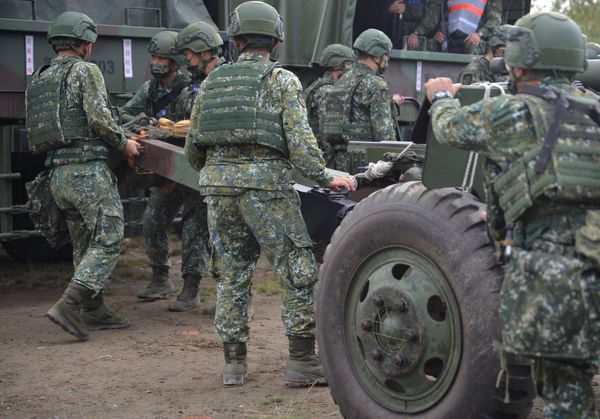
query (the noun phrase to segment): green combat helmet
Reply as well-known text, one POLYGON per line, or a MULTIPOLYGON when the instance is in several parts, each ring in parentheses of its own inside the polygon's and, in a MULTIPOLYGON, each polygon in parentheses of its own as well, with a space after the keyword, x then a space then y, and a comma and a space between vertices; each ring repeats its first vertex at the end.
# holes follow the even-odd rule
POLYGON ((374 29, 368 29, 361 33, 354 43, 353 47, 355 49, 375 57, 380 57, 390 53, 392 49, 392 43, 388 36, 380 30, 374 29))
POLYGON ((83 13, 75 12, 64 12, 56 18, 49 28, 47 35, 47 39, 51 41, 56 38, 70 38, 94 43, 97 38, 97 28, 93 20, 83 13))
POLYGON ((487 42, 490 47, 494 48, 504 46, 506 45, 506 29, 502 27, 496 27, 493 31, 491 36, 487 42))
POLYGON ((320 58, 319 65, 326 68, 333 68, 340 67, 345 61, 354 61, 354 53, 351 48, 341 44, 331 44, 326 47, 323 51, 320 58))
POLYGON ((148 52, 159 57, 165 58, 169 58, 174 59, 178 57, 178 53, 176 41, 177 41, 177 33, 173 31, 161 31, 152 37, 147 47, 148 52))
POLYGON ((181 53, 185 49, 189 49, 195 53, 199 53, 210 50, 219 48, 223 45, 223 41, 218 31, 210 24, 203 22, 196 22, 190 24, 180 31, 176 38, 176 45, 177 51, 181 53))
POLYGON ((579 27, 573 20, 562 14, 554 12, 542 12, 529 14, 519 19, 514 26, 507 26, 507 43, 505 55, 506 63, 512 67, 541 70, 556 70, 570 72, 583 72, 587 66, 585 40, 579 27))
POLYGON ((230 16, 230 21, 228 32, 231 37, 245 35, 261 35, 274 38, 280 42, 284 41, 283 21, 275 8, 261 1, 248 1, 238 6, 230 16))

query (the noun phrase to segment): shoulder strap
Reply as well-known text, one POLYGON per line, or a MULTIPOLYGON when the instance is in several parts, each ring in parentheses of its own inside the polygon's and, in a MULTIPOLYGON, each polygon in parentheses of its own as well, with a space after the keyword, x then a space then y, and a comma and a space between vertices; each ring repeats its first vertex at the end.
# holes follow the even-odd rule
POLYGON ((531 85, 526 85, 518 92, 520 93, 532 95, 554 103, 555 109, 552 122, 544 138, 542 148, 540 153, 536 159, 534 168, 537 173, 543 173, 546 169, 553 149, 556 143, 559 133, 560 125, 565 114, 568 109, 574 109, 582 112, 589 116, 597 125, 600 125, 600 101, 596 100, 594 104, 587 104, 576 101, 556 92, 553 90, 531 85))
POLYGON ((179 96, 181 92, 189 83, 182 82, 173 86, 172 90, 168 94, 153 102, 153 114, 155 115, 168 104, 173 101, 179 96))

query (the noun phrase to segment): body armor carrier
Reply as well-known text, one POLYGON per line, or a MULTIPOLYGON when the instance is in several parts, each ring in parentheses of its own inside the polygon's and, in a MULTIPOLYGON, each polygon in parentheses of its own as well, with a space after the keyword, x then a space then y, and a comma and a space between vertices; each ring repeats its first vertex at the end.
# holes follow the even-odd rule
POLYGON ((319 126, 319 116, 315 115, 314 96, 316 91, 322 87, 328 85, 333 86, 334 84, 333 80, 323 77, 319 81, 308 87, 305 93, 305 100, 308 110, 308 119, 309 125, 313 128, 319 126))
POLYGON ((328 92, 326 107, 326 113, 322 127, 322 138, 327 142, 334 144, 346 143, 350 141, 373 141, 373 132, 370 122, 360 122, 354 121, 352 117, 353 112, 353 98, 356 91, 363 79, 361 77, 358 82, 352 86, 337 84, 328 92))
POLYGON ((75 140, 81 140, 92 139, 93 135, 88 125, 86 113, 81 107, 69 108, 66 103, 66 78, 69 72, 78 60, 74 59, 59 62, 49 66, 43 66, 34 73, 27 89, 26 96, 26 123, 30 150, 35 154, 57 149, 69 146, 75 140))
POLYGON ((499 197, 499 203, 503 211, 507 223, 513 223, 540 198, 557 203, 598 206, 600 201, 600 102, 595 99, 560 95, 553 90, 530 86, 526 86, 519 96, 528 106, 536 132, 544 140, 526 152, 522 156, 505 167, 494 183, 494 188, 499 197))
POLYGON ((202 86, 204 102, 199 116, 194 143, 201 147, 224 146, 247 144, 256 144, 272 148, 287 156, 288 152, 283 126, 282 115, 264 111, 259 108, 259 94, 261 87, 261 82, 272 73, 280 64, 276 63, 265 62, 256 64, 225 64, 213 70, 202 86))
POLYGON ((158 93, 159 79, 153 78, 150 83, 150 101, 152 108, 152 113, 157 119, 162 117, 174 120, 181 119, 181 114, 177 108, 177 99, 181 93, 189 84, 189 82, 185 80, 181 80, 178 84, 173 85, 170 92, 162 97, 158 98, 158 93))

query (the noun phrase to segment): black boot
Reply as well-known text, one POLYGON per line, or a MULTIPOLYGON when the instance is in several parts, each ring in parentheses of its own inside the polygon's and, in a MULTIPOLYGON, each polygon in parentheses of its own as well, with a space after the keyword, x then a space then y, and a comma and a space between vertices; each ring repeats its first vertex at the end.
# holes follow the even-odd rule
POLYGON ((169 267, 160 267, 152 266, 153 275, 151 280, 145 289, 141 290, 137 295, 138 298, 152 301, 158 299, 164 299, 175 292, 175 288, 169 278, 169 267))
POLYGON ((90 298, 93 292, 87 288, 75 283, 70 283, 59 301, 52 306, 45 315, 45 316, 65 330, 68 333, 83 341, 87 340, 89 335, 87 328, 82 322, 80 316, 80 312, 82 308, 82 303, 86 300, 90 298))
POLYGON ((310 386, 314 384, 319 384, 324 385, 326 382, 321 364, 315 353, 315 341, 314 337, 308 337, 288 336, 289 344, 289 354, 284 377, 287 386, 310 386))
POLYGON ((223 384, 226 386, 242 386, 247 375, 247 363, 246 365, 247 348, 245 342, 239 342, 237 343, 224 343, 224 350, 225 364, 223 372, 223 384))
POLYGON ((109 329, 120 329, 129 327, 129 323, 127 319, 114 314, 105 306, 102 292, 95 298, 91 298, 84 301, 82 305, 81 319, 89 331, 93 331, 109 329))
POLYGON ((180 312, 192 310, 200 305, 200 300, 198 296, 198 286, 202 276, 190 274, 183 274, 184 282, 183 288, 181 292, 177 297, 177 299, 169 304, 168 309, 171 311, 180 312))

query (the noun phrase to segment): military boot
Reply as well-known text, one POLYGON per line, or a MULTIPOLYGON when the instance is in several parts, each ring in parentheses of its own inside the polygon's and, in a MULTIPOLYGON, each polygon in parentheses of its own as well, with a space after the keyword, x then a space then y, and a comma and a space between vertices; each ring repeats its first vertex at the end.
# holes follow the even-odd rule
POLYGON ((189 274, 183 274, 184 282, 183 288, 177 299, 169 304, 168 309, 171 311, 180 312, 192 310, 200 305, 200 300, 198 296, 198 286, 202 276, 189 274))
POLYGON ((83 302, 91 297, 94 292, 78 284, 72 283, 68 286, 60 300, 49 309, 45 316, 65 330, 68 333, 83 341, 87 340, 89 335, 88 330, 81 320, 80 313, 83 302))
POLYGON ((129 327, 129 323, 127 319, 114 314, 105 306, 102 292, 95 298, 91 298, 84 301, 82 305, 81 319, 89 331, 93 331, 109 329, 120 329, 129 327))
POLYGON ((315 341, 314 337, 308 337, 288 336, 289 344, 289 355, 284 376, 286 385, 299 387, 300 386, 310 386, 314 384, 319 384, 324 385, 326 382, 321 364, 315 353, 315 341))
POLYGON ((223 372, 223 384, 226 386, 242 386, 247 375, 247 366, 246 362, 247 348, 245 342, 240 342, 238 343, 224 343, 224 350, 225 364, 223 372))
POLYGON ((153 266, 152 268, 153 274, 150 282, 145 289, 141 290, 137 295, 138 298, 152 301, 158 299, 164 299, 175 292, 175 288, 169 278, 169 267, 157 267, 153 266))

